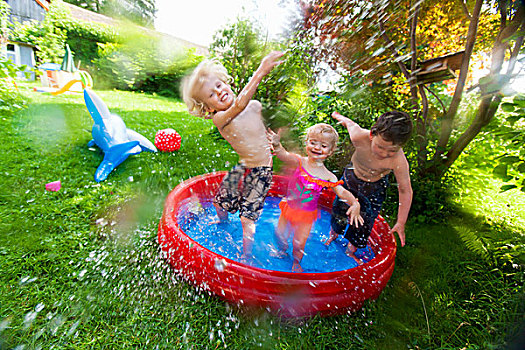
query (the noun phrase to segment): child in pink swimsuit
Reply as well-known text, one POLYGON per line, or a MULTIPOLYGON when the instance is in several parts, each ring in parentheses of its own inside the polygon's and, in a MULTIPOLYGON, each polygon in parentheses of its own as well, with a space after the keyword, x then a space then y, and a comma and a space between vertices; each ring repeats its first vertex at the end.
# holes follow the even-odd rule
POLYGON ((279 250, 275 255, 280 257, 285 256, 288 245, 288 238, 293 231, 293 259, 292 272, 303 272, 300 263, 304 254, 304 249, 313 224, 317 217, 317 205, 321 192, 328 188, 332 190, 350 206, 347 212, 350 224, 357 226, 364 222, 360 214, 360 205, 356 198, 348 191, 341 186, 342 182, 337 181, 337 177, 325 167, 324 162, 335 150, 338 139, 338 134, 334 128, 327 124, 321 123, 308 128, 306 132, 305 149, 307 157, 303 157, 285 150, 280 143, 280 135, 268 129, 268 136, 273 148, 274 154, 281 160, 288 165, 297 167, 289 180, 287 197, 280 202, 281 214, 276 231, 277 242, 279 250))

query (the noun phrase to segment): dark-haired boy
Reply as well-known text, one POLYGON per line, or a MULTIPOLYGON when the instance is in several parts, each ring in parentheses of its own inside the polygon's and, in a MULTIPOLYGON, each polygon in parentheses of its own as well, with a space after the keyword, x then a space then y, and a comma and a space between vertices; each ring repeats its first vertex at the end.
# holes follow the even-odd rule
POLYGON ((410 138, 412 131, 412 123, 410 117, 405 112, 394 111, 385 113, 379 117, 373 127, 369 130, 362 128, 356 123, 348 118, 336 112, 331 116, 347 128, 352 143, 355 149, 350 162, 345 168, 341 179, 344 181, 344 188, 348 190, 359 200, 361 207, 361 214, 365 223, 359 227, 347 226, 346 212, 348 205, 336 197, 332 209, 330 238, 324 243, 328 245, 343 232, 349 243, 346 250, 346 254, 356 260, 358 264, 364 263, 355 254, 357 249, 366 247, 371 230, 385 200, 388 183, 387 175, 392 171, 398 184, 399 198, 399 207, 397 221, 389 233, 397 232, 402 247, 405 243, 405 227, 412 200, 412 191, 409 172, 409 166, 402 147, 410 138))

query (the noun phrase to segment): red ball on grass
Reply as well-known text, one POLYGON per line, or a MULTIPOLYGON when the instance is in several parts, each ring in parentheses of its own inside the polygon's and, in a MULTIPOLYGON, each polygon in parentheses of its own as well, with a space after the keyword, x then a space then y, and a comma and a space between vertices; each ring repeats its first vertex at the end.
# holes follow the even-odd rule
POLYGON ((181 143, 181 136, 173 129, 169 128, 167 129, 159 130, 156 134, 154 143, 158 150, 164 152, 170 152, 175 151, 180 149, 181 143))

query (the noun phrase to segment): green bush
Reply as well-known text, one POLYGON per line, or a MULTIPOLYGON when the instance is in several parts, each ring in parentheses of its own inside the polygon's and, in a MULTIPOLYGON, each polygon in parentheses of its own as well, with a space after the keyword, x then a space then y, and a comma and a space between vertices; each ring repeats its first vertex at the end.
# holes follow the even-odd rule
POLYGON ((498 116, 505 122, 500 124, 492 124, 491 132, 501 140, 504 145, 504 149, 494 160, 495 166, 493 170, 493 174, 507 183, 501 187, 502 192, 517 188, 525 193, 525 151, 523 147, 525 140, 525 94, 517 94, 513 99, 501 104, 501 116, 498 116))
POLYGON ((125 90, 129 90, 132 85, 133 85, 135 77, 135 69, 133 65, 133 61, 121 50, 121 45, 114 43, 99 43, 99 51, 98 58, 94 59, 93 62, 94 66, 97 67, 96 79, 96 83, 99 88, 115 88, 125 90))
POLYGON ((181 79, 193 68, 201 61, 202 57, 197 55, 191 49, 186 55, 182 55, 175 58, 166 65, 166 67, 159 66, 154 70, 147 72, 137 80, 132 89, 149 93, 156 93, 163 96, 180 98, 180 87, 181 79))
POLYGON ((95 23, 81 22, 70 19, 66 21, 60 22, 60 25, 65 25, 64 30, 67 30, 67 42, 72 49, 76 63, 76 64, 80 63, 80 67, 83 69, 96 74, 97 68, 92 62, 98 57, 99 51, 99 47, 98 43, 113 43, 119 40, 116 30, 113 27, 95 23))
POLYGON ((192 68, 196 66, 202 58, 195 54, 193 50, 177 48, 166 48, 161 37, 156 37, 129 27, 126 33, 120 32, 120 43, 99 43, 98 57, 92 61, 97 70, 95 75, 99 85, 104 87, 125 90, 140 91, 174 97, 179 97, 179 86, 181 78, 192 68))
POLYGON ((6 57, 0 56, 0 115, 5 117, 13 114, 19 110, 25 107, 26 103, 25 99, 20 95, 14 79, 17 77, 17 73, 26 71, 28 66, 16 66, 8 59, 6 57))
MULTIPOLYGON (((19 93, 14 79, 16 78, 18 73, 26 71, 28 67, 24 65, 22 66, 16 66, 6 57, 0 55, 0 115, 4 116, 12 115, 12 114, 25 106, 25 101, 19 93)), ((11 30, 10 25, 8 20, 10 12, 10 8, 8 4, 2 1, 0 4, 0 36, 3 37, 8 36, 11 30)))

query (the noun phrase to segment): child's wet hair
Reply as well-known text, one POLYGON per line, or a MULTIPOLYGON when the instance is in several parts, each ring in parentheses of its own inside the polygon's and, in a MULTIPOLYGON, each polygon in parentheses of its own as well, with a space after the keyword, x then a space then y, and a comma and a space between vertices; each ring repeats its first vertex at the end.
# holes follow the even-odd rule
POLYGON ((339 135, 337 131, 330 125, 325 123, 318 123, 308 128, 305 133, 305 140, 307 140, 313 135, 322 135, 329 136, 331 144, 330 145, 332 151, 336 149, 337 143, 339 139, 339 135))
POLYGON ((393 111, 387 112, 381 115, 371 129, 371 134, 374 136, 380 135, 385 141, 391 142, 395 145, 404 145, 411 137, 413 127, 411 118, 407 113, 395 110, 393 111))
POLYGON ((195 97, 199 88, 201 87, 205 79, 210 76, 214 76, 226 84, 230 85, 233 81, 233 79, 228 73, 225 67, 218 61, 211 59, 202 61, 193 71, 193 72, 184 78, 181 85, 181 94, 190 114, 201 117, 207 116, 206 105, 195 97))

